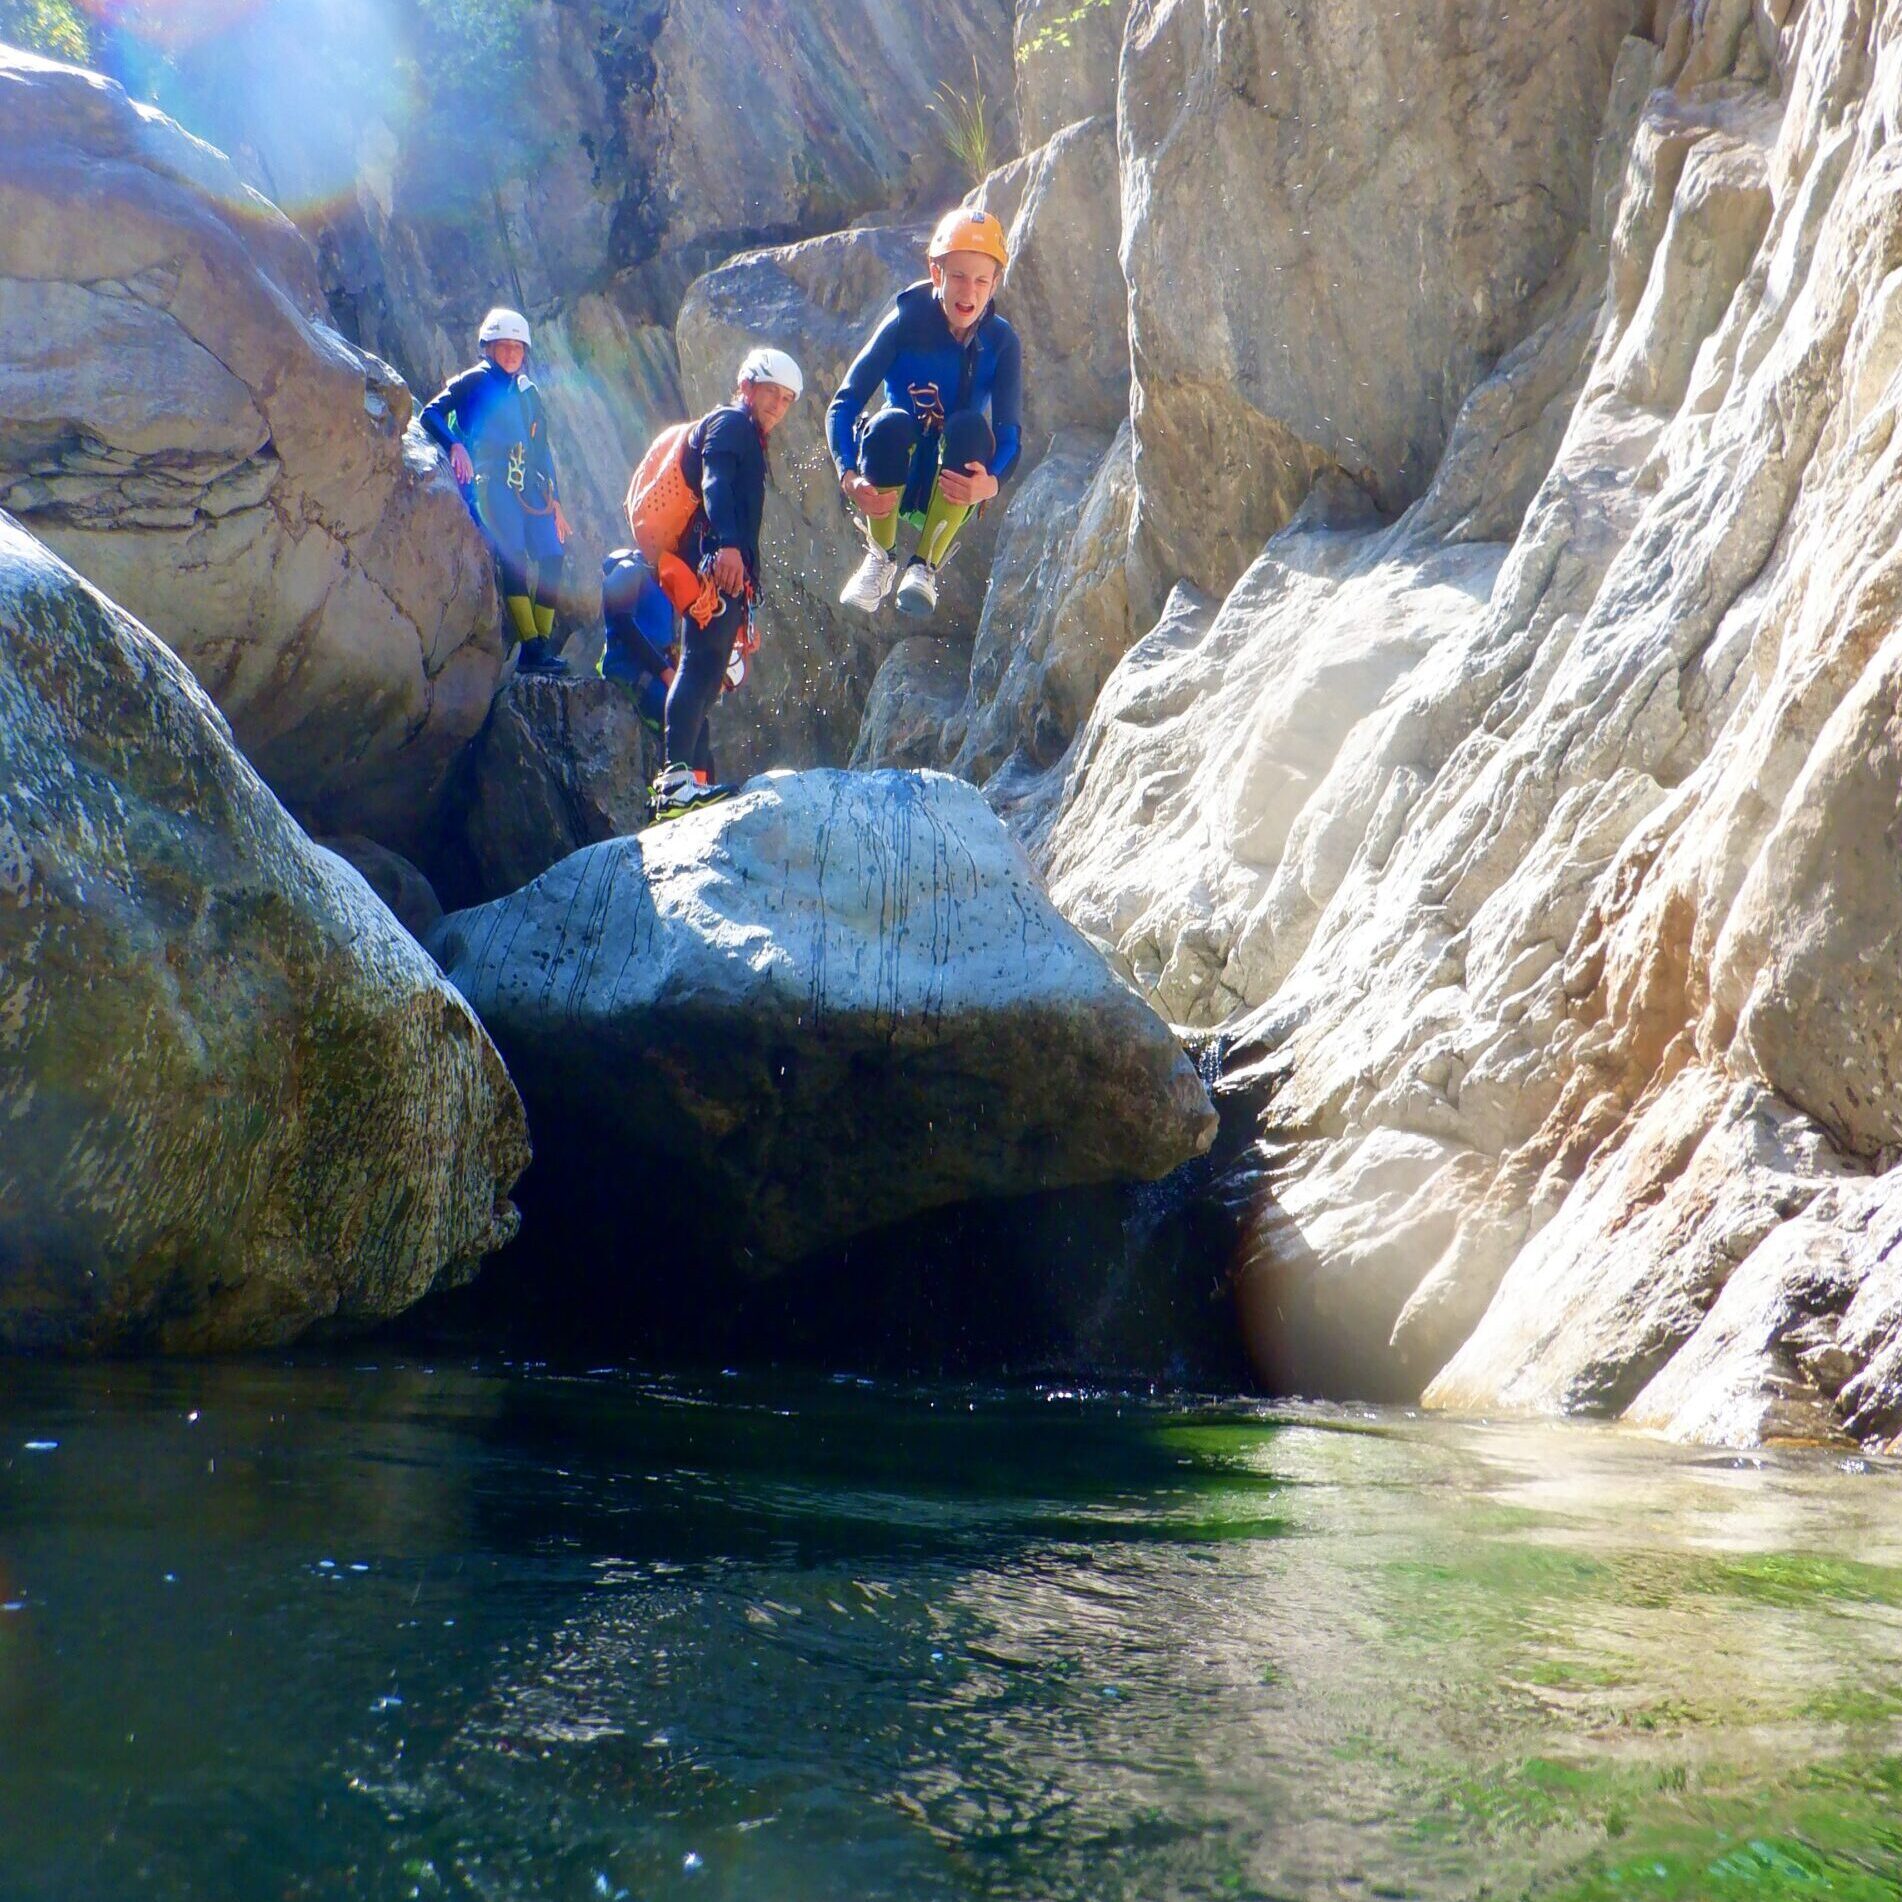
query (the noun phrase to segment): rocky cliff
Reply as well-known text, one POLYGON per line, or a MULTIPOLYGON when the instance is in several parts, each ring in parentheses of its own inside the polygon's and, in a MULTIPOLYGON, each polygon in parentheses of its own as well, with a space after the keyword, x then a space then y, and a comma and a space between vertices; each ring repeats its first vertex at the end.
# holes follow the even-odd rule
MULTIPOLYGON (((1586 0, 1503 9, 1477 0, 1254 6, 1223 0, 972 0, 905 29, 874 0, 827 0, 794 52, 778 9, 698 10, 679 1, 615 15, 578 4, 512 9, 558 129, 536 148, 504 112, 511 164, 450 213, 425 188, 463 137, 347 113, 347 200, 304 209, 335 316, 430 378, 461 354, 453 329, 506 268, 545 323, 598 494, 611 495, 654 408, 713 400, 747 340, 796 341, 818 397, 917 256, 918 220, 955 182, 928 125, 931 86, 971 61, 1009 128, 977 193, 1010 223, 1017 260, 1003 303, 1022 331, 1033 392, 1026 468, 960 555, 931 641, 839 614, 830 597, 851 556, 809 402, 785 432, 767 522, 775 606, 755 680, 717 716, 730 763, 937 764, 976 780, 1030 848, 1058 905, 1164 1013, 1219 1040, 1226 1118, 1207 1206, 1222 1211, 1239 1316, 1271 1384, 1475 1407, 1596 1411, 1691 1437, 1902 1436, 1902 1286, 1892 1273, 1902 1132, 1902 849, 1893 440, 1902 386, 1902 235, 1892 129, 1902 102, 1902 0, 1586 0), (758 70, 776 102, 742 138, 710 112, 734 72, 758 70), (872 88, 866 64, 891 30, 919 57, 872 88)), ((494 863, 540 863, 618 810, 573 723, 524 709, 481 799, 506 804, 545 780, 549 813, 494 863)), ((279 128, 226 129, 251 171, 296 198, 279 128)), ((444 69, 426 98, 474 83, 444 69)))
POLYGON ((574 618, 592 613, 593 559, 625 538, 617 515, 629 471, 656 427, 685 413, 673 327, 684 290, 697 275, 749 246, 829 232, 869 213, 923 215, 968 186, 967 163, 951 149, 942 88, 987 101, 991 148, 999 158, 1015 149, 1010 0, 947 0, 927 8, 891 0, 507 0, 438 0, 363 12, 310 5, 272 8, 196 38, 183 28, 155 82, 161 103, 229 154, 250 184, 293 213, 316 246, 335 319, 353 340, 391 362, 423 397, 472 357, 474 320, 495 301, 519 304, 536 325, 536 362, 586 559, 574 564, 574 618), (276 76, 297 74, 294 101, 276 76))
MULTIPOLYGON (((1065 761, 1021 808, 1060 901, 1173 1016, 1229 1035, 1229 1101, 1255 1128, 1230 1160, 1243 1314, 1273 1379, 1475 1409, 1585 1410, 1728 1441, 1791 1432, 1883 1440, 1900 1428, 1892 1166, 1902 1125, 1896 1077, 1902 906, 1902 738, 1896 727, 1894 440, 1902 243, 1892 135, 1902 8, 1814 1, 1662 8, 1616 51, 1573 246, 1526 311, 1539 321, 1466 396, 1420 499, 1392 522, 1379 515, 1420 478, 1402 446, 1369 483, 1338 455, 1233 587, 1178 591, 1110 677, 1065 761)), ((1132 14, 1122 64, 1125 186, 1137 65, 1172 9, 1132 14)), ((1350 338, 1382 334, 1345 275, 1324 320, 1350 338)), ((1266 412, 1312 445, 1285 397, 1266 412)), ((1145 267, 1125 230, 1134 311, 1145 267)), ((1173 574, 1207 581, 1182 541, 1173 574)))

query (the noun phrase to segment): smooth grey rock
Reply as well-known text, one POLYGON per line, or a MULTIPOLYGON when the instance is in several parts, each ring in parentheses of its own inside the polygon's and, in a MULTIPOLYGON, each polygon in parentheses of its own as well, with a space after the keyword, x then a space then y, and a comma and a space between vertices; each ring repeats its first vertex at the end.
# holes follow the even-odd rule
POLYGON ((311 844, 237 753, 219 713, 170 650, 0 515, 0 1122, 0 1345, 22 1349, 203 1351, 286 1342, 316 1323, 365 1326, 469 1275, 517 1226, 508 1191, 529 1158, 522 1108, 497 1052, 470 1011, 349 865, 311 844))
POLYGON ((490 721, 470 761, 470 788, 463 816, 463 839, 482 897, 499 896, 520 888, 582 846, 637 831, 647 823, 648 788, 659 765, 629 693, 617 683, 586 676, 570 681, 517 677, 498 695, 490 721))
POLYGON ((938 774, 768 774, 731 802, 574 855, 513 897, 447 918, 430 941, 441 963, 499 1041, 544 1133, 560 1128, 541 1165, 556 1192, 599 1197, 632 1234, 683 1214, 704 1255, 721 1248, 765 1270, 914 1213, 966 1199, 1165 1173, 1213 1140, 1215 1112, 1175 1038, 1048 904, 1023 856, 970 786, 938 774))
POLYGON ((389 367, 351 348, 326 324, 314 258, 287 220, 243 186, 223 158, 98 76, 0 50, 0 504, 174 647, 220 705, 252 763, 299 814, 321 830, 365 832, 401 846, 428 833, 456 754, 481 726, 503 657, 489 557, 433 448, 406 434, 410 395, 389 367))
POLYGON ((876 677, 849 765, 855 770, 895 767, 921 769, 941 765, 946 726, 962 705, 969 688, 971 656, 968 646, 927 636, 913 636, 899 641, 889 652, 876 677))
POLYGON ((1539 0, 1503 13, 1488 0, 1362 0, 1322 7, 1271 8, 1235 0, 1143 0, 1132 11, 1122 53, 1119 130, 1136 423, 1138 610, 1153 612, 1175 579, 1226 590, 1328 466, 1347 472, 1391 513, 1424 492, 1462 401, 1499 355, 1527 333, 1530 301, 1563 264, 1590 211, 1593 151, 1615 58, 1638 10, 1629 0, 1539 0))
POLYGON ((1019 0, 1016 24, 1016 97, 1020 136, 1026 152, 1043 144, 1064 126, 1101 114, 1114 119, 1119 55, 1125 22, 1131 10, 1130 0, 1019 0))

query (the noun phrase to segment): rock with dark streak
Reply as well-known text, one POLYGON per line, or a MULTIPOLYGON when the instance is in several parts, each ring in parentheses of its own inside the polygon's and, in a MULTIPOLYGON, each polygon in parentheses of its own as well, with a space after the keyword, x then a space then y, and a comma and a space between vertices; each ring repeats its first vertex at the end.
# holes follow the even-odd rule
POLYGON ((1213 1140, 1215 1113, 1175 1037, 1051 908, 1024 857, 970 786, 936 773, 769 774, 728 804, 577 853, 513 897, 445 919, 430 941, 442 965, 497 1037, 530 1104, 545 1157, 539 1191, 552 1201, 593 1201, 609 1226, 646 1244, 629 1268, 684 1230, 696 1274, 724 1259, 763 1272, 887 1223, 966 1199, 1165 1174, 1213 1140))

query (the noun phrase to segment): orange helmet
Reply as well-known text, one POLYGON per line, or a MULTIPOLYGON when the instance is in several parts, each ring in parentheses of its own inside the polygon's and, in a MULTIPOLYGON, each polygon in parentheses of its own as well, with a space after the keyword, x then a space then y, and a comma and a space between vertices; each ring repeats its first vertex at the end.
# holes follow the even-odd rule
POLYGON ((928 246, 928 260, 935 262, 955 252, 973 252, 992 258, 1002 271, 1009 264, 1009 253, 1005 230, 1000 220, 991 213, 959 208, 946 214, 938 223, 928 246))

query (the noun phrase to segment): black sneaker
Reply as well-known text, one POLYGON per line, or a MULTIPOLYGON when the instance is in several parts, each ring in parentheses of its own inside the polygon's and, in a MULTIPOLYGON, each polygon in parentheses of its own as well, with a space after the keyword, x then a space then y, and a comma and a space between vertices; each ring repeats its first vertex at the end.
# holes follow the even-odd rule
POLYGON ((650 821, 657 824, 731 798, 739 788, 725 784, 703 784, 696 780, 690 768, 677 764, 668 764, 656 778, 650 793, 650 821))
POLYGON ((570 677, 570 670, 566 662, 553 649, 551 641, 544 637, 520 643, 517 664, 517 676, 564 679, 570 677))

